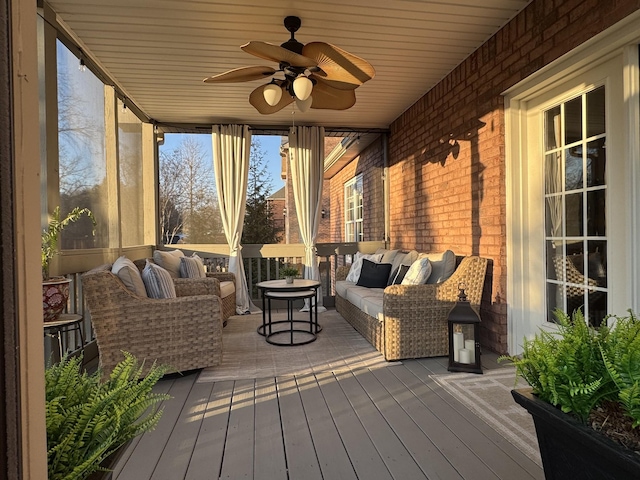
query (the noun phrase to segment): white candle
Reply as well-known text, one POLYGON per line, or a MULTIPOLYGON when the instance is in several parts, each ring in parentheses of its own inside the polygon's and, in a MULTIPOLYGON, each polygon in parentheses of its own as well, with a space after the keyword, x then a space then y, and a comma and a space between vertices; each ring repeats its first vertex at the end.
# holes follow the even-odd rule
POLYGON ((470 351, 470 362, 468 363, 475 363, 475 341, 473 340, 465 340, 464 347, 466 349, 470 351))
POLYGON ((463 348, 464 346, 464 336, 462 332, 454 332, 453 337, 454 362, 459 362, 459 350, 463 348))
POLYGON ((459 362, 465 364, 470 364, 471 362, 471 351, 463 348, 459 350, 459 362))

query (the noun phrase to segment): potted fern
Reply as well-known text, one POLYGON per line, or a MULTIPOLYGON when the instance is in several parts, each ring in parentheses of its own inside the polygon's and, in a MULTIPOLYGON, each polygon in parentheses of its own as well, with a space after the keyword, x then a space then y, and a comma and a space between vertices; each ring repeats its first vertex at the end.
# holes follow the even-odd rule
POLYGON ((108 378, 103 379, 100 370, 90 375, 82 371, 82 357, 65 356, 60 363, 48 366, 45 373, 46 413, 48 476, 49 480, 76 480, 93 479, 102 473, 109 471, 105 464, 114 457, 122 446, 138 435, 154 428, 163 413, 157 407, 160 402, 169 398, 166 394, 153 393, 152 389, 167 369, 154 364, 146 376, 139 380, 143 368, 132 354, 123 352, 124 358, 114 369, 108 378))
POLYGON ((50 265, 51 261, 58 251, 58 242, 60 233, 71 223, 78 221, 84 214, 91 219, 94 230, 91 232, 95 234, 96 221, 93 214, 89 209, 77 207, 68 213, 65 218, 61 219, 60 207, 57 205, 52 214, 47 229, 43 230, 41 237, 41 252, 43 287, 43 317, 45 322, 53 321, 57 320, 59 316, 66 306, 69 295, 69 284, 71 280, 61 277, 50 277, 50 265))
POLYGON ((531 385, 531 389, 511 391, 515 401, 528 410, 534 421, 546 478, 640 479, 640 340, 640 322, 630 310, 628 317, 608 317, 614 326, 610 329, 605 322, 598 328, 588 326, 581 312, 577 310, 572 317, 557 310, 559 332, 540 332, 533 340, 525 340, 522 356, 501 356, 515 364, 517 374, 521 376, 531 385))

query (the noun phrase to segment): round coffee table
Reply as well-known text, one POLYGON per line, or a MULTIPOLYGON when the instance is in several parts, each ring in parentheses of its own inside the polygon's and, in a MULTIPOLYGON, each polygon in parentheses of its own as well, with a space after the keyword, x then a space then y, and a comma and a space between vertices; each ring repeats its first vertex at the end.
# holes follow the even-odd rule
MULTIPOLYGON (((288 332, 291 330, 298 331, 292 327, 294 323, 307 323, 307 320, 295 320, 293 317, 293 304, 295 300, 302 299, 308 299, 310 304, 309 309, 310 318, 309 322, 310 326, 309 330, 305 330, 302 332, 315 335, 321 331, 322 327, 318 324, 317 311, 317 290, 321 285, 320 281, 304 279, 294 279, 293 283, 288 283, 284 280, 273 280, 256 283, 256 286, 262 291, 262 306, 263 320, 262 325, 258 327, 257 332, 263 336, 268 337, 267 326, 272 335, 279 335, 279 332, 288 332), (272 322, 271 311, 271 299, 283 300, 287 301, 287 320, 272 322), (277 324, 282 324, 289 323, 289 330, 282 330, 273 333, 271 326, 277 324)), ((272 340, 268 343, 285 346, 305 344, 315 340, 315 338, 303 342, 277 343, 272 340)))

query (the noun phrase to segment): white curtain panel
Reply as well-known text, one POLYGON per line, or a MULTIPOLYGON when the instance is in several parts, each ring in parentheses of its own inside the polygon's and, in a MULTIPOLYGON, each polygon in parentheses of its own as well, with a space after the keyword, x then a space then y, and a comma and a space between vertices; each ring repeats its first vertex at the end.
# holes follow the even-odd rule
MULTIPOLYGON (((324 158, 324 127, 314 127, 294 126, 290 128, 289 141, 290 173, 293 187, 293 191, 300 232, 305 248, 305 260, 304 279, 320 280, 319 261, 316 255, 316 241, 319 225, 323 184, 324 158)), ((317 298, 318 312, 325 311, 322 300, 322 288, 319 288, 317 298)), ((303 310, 308 309, 307 302, 303 310)))
POLYGON ((260 310, 252 303, 248 290, 241 253, 242 247, 240 243, 242 235, 246 204, 246 199, 251 143, 251 134, 247 125, 212 125, 213 163, 220 211, 224 230, 230 250, 229 271, 236 275, 236 309, 238 314, 244 314, 260 310))

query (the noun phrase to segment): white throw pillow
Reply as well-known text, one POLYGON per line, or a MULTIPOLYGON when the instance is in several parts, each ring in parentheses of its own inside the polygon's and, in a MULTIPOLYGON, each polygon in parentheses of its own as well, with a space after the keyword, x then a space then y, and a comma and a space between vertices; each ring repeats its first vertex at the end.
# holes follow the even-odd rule
POLYGON ((414 285, 425 284, 431 274, 432 270, 431 264, 428 258, 424 257, 414 261, 404 277, 401 283, 403 285, 414 285))
POLYGON ((139 296, 147 297, 146 289, 139 270, 132 261, 125 256, 121 256, 112 264, 111 272, 118 276, 128 290, 139 296))
POLYGON ((158 265, 147 260, 146 265, 142 272, 142 277, 147 293, 150 298, 162 299, 163 298, 176 298, 176 293, 174 283, 172 278, 168 271, 158 265))
POLYGON ((188 257, 184 256, 180 258, 180 265, 179 269, 181 278, 202 278, 206 277, 202 260, 200 257, 188 257))
POLYGON ((373 262, 378 263, 381 261, 383 254, 363 254, 360 252, 356 252, 353 263, 345 280, 355 283, 358 281, 362 268, 362 259, 367 259, 373 262))
POLYGON ((179 249, 177 250, 169 251, 165 251, 155 250, 153 254, 153 258, 156 264, 168 271, 172 278, 180 278, 180 258, 184 256, 184 253, 179 249))

